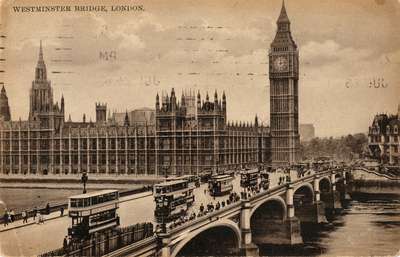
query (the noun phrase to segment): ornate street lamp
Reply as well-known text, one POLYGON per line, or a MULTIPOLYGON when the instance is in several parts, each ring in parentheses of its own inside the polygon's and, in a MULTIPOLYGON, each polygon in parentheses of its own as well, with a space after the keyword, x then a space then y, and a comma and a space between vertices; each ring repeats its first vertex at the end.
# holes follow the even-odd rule
POLYGON ((81 179, 81 183, 83 183, 83 188, 84 186, 83 190, 83 194, 87 193, 86 192, 86 184, 88 180, 88 177, 86 172, 83 172, 82 175, 81 179))

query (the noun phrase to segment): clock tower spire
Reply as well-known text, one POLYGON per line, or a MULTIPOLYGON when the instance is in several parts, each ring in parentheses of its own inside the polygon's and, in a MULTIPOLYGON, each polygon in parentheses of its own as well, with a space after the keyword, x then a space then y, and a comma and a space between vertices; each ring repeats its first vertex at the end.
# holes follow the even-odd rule
POLYGON ((271 45, 269 53, 269 68, 270 90, 270 121, 272 141, 272 162, 273 166, 284 166, 293 164, 299 161, 299 144, 298 105, 298 85, 299 63, 299 54, 297 46, 291 35, 290 21, 286 11, 285 4, 283 0, 281 11, 277 21, 277 29, 275 37, 271 45))

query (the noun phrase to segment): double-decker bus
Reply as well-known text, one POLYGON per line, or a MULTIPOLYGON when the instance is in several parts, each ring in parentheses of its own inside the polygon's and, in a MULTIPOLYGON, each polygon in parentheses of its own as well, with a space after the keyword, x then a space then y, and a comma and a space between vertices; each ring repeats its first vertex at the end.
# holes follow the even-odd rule
POLYGON ((214 196, 218 196, 230 193, 231 192, 233 188, 232 181, 234 178, 230 175, 215 175, 210 178, 209 183, 209 190, 211 195, 214 196))
POLYGON ((193 186, 198 187, 200 187, 200 178, 198 176, 194 175, 185 175, 177 177, 174 178, 170 177, 165 180, 167 182, 172 181, 183 180, 187 180, 189 182, 189 186, 195 185, 193 186))
POLYGON ((174 180, 154 185, 154 199, 156 203, 156 208, 154 214, 157 222, 166 223, 171 221, 177 218, 181 215, 186 213, 188 209, 193 203, 195 198, 193 192, 195 186, 191 186, 187 180, 174 180))
POLYGON ((104 230, 119 226, 119 217, 116 210, 119 208, 119 194, 117 190, 102 190, 99 191, 82 194, 69 197, 68 210, 69 216, 72 221, 71 227, 68 228, 68 234, 73 238, 83 239, 88 237, 95 232, 104 230))
POLYGON ((241 175, 241 179, 240 183, 241 187, 247 187, 256 186, 258 183, 259 172, 257 169, 254 169, 250 170, 242 171, 240 175, 241 175))
POLYGON ((269 172, 268 174, 267 170, 263 170, 261 171, 260 172, 260 177, 261 181, 260 182, 260 186, 265 190, 267 190, 269 187, 269 182, 270 184, 269 177, 269 172))
POLYGON ((228 170, 224 172, 224 175, 230 175, 231 177, 235 177, 235 170, 228 170))

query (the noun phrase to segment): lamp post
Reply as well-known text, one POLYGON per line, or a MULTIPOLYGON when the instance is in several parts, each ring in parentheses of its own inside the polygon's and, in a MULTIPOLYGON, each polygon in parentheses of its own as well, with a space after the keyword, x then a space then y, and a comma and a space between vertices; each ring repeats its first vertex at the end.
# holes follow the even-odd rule
POLYGON ((86 184, 88 180, 88 177, 86 172, 83 172, 82 175, 81 179, 81 183, 83 183, 83 194, 87 193, 86 192, 86 184))

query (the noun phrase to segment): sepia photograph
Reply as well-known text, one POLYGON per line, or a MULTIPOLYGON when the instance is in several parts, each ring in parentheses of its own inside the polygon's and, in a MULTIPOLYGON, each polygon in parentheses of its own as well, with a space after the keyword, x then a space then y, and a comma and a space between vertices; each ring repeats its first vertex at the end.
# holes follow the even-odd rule
POLYGON ((0 256, 76 257, 85 256, 131 257, 230 256, 400 256, 400 0, 28 0, 0 0, 0 256))

